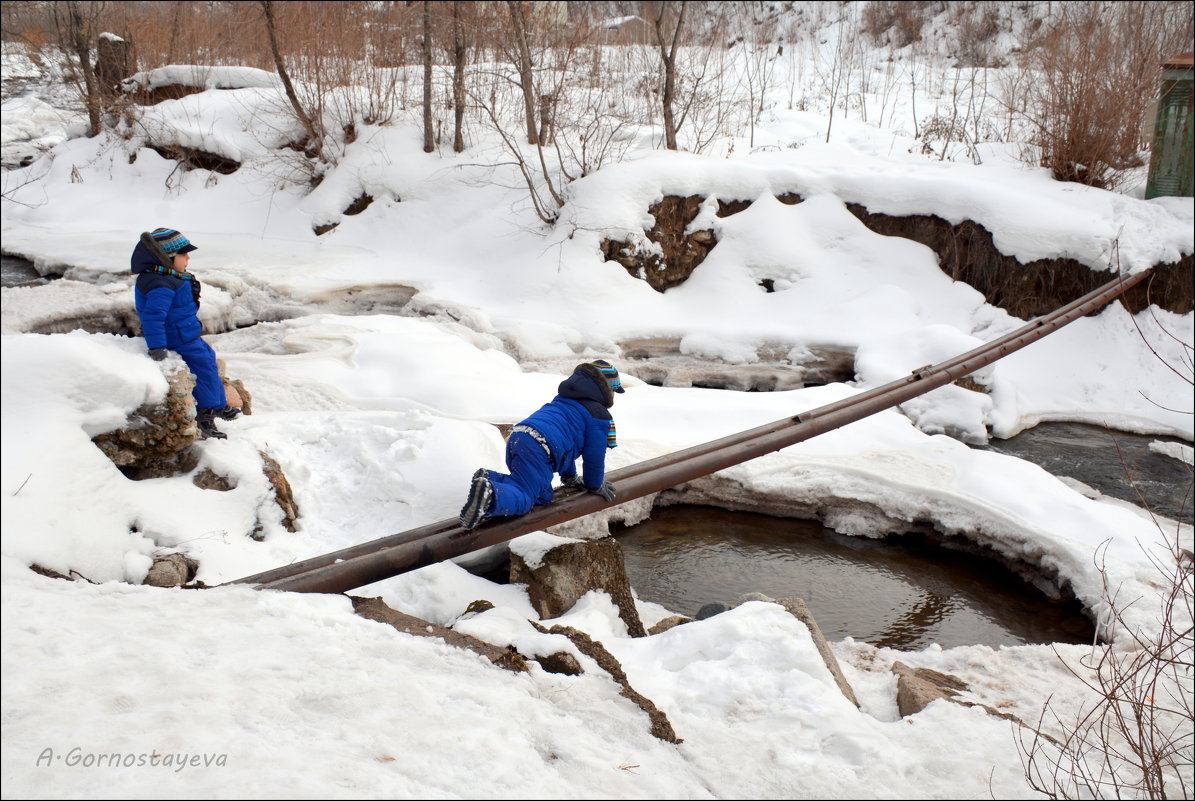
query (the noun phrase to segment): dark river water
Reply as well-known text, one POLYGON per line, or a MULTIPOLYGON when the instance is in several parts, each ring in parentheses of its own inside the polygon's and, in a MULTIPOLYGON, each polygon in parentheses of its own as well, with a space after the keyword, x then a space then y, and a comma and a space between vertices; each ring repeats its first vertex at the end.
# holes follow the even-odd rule
POLYGON ((651 519, 618 533, 630 582, 642 600, 655 602, 683 615, 695 616, 706 603, 733 605, 740 596, 755 591, 774 598, 793 596, 803 598, 826 637, 832 641, 850 637, 879 646, 915 651, 935 642, 944 647, 975 644, 1000 645, 1058 642, 1091 643, 1094 630, 1077 603, 1055 603, 994 560, 942 548, 912 536, 881 540, 841 535, 816 523, 706 507, 679 505, 654 509, 651 519))
POLYGON ((1055 475, 1074 478, 1110 496, 1136 504, 1173 520, 1192 522, 1192 468, 1183 462, 1149 449, 1152 442, 1183 443, 1175 438, 1127 434, 1081 423, 1045 423, 1007 440, 992 440, 987 448, 1035 463, 1055 475))
MULTIPOLYGON (((677 506, 654 509, 651 520, 617 532, 631 583, 641 599, 656 602, 677 613, 693 616, 708 603, 732 606, 744 593, 759 592, 774 598, 797 596, 805 600, 823 632, 831 641, 849 637, 880 646, 916 651, 934 642, 944 647, 972 644, 1001 645, 1060 642, 1090 643, 1094 630, 1079 604, 1053 601, 995 560, 945 549, 914 535, 879 540, 841 535, 816 523, 705 507, 677 506)), ((1105 494, 1151 508, 1167 517, 1191 522, 1191 468, 1179 460, 1151 451, 1149 443, 1170 438, 1124 434, 1095 426, 1067 423, 1045 423, 1012 439, 994 442, 987 447, 1034 462, 1056 475, 1072 477, 1105 494)))
POLYGON ((49 279, 41 277, 31 262, 21 258, 4 255, 0 257, 0 287, 32 286, 47 283, 49 279))

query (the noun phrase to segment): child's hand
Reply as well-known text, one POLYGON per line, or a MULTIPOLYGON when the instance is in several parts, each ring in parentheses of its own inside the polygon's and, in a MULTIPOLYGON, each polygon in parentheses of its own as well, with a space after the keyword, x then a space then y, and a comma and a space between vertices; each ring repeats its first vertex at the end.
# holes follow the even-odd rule
POLYGON ((583 489, 584 485, 582 480, 579 475, 575 474, 567 477, 562 477, 562 487, 569 488, 583 489))
POLYGON ((592 492, 601 496, 607 501, 613 501, 616 496, 616 491, 613 485, 608 481, 604 481, 602 486, 592 492))

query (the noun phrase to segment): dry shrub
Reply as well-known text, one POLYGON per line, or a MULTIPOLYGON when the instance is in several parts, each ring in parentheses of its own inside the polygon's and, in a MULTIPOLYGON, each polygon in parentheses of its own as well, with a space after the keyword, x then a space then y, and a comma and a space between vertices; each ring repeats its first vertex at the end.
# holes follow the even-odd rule
POLYGON ((52 27, 43 4, 29 0, 5 0, 0 6, 0 28, 4 41, 19 41, 38 48, 52 41, 52 27))
POLYGON ((894 2, 888 1, 868 3, 862 11, 860 21, 862 32, 870 37, 876 44, 889 44, 898 49, 921 40, 921 28, 934 12, 934 8, 940 4, 929 2, 894 2))
POLYGON ((1190 5, 1185 2, 1095 2, 1063 4, 1053 23, 1046 28, 1039 45, 1027 52, 1022 67, 1028 71, 1026 119, 1031 128, 1030 143, 1037 147, 1036 162, 1050 169, 1057 179, 1115 190, 1125 179, 1127 171, 1142 164, 1142 152, 1149 144, 1142 131, 1149 107, 1158 94, 1163 60, 1189 50, 1192 36, 1190 5))
POLYGON ((1009 27, 1008 21, 1001 18, 1002 4, 987 2, 951 4, 949 11, 958 36, 957 60, 960 65, 980 67, 996 67, 1005 66, 994 55, 994 46, 997 36, 1009 27))
POLYGON ((145 71, 172 64, 232 65, 271 69, 271 59, 258 3, 224 3, 150 2, 146 3, 110 3, 105 24, 110 31, 132 42, 138 70, 145 71))
POLYGON ((1121 597, 1119 588, 1111 585, 1103 564, 1104 548, 1096 554, 1096 563, 1105 581, 1104 593, 1111 611, 1102 624, 1109 640, 1120 634, 1132 642, 1130 646, 1095 645, 1077 666, 1062 663, 1090 689, 1092 699, 1075 713, 1062 712, 1047 700, 1037 727, 1018 741, 1027 778, 1033 787, 1050 798, 1192 798, 1192 766, 1195 762, 1195 721, 1191 684, 1195 664, 1192 634, 1193 592, 1190 553, 1181 546, 1181 535, 1175 531, 1170 552, 1151 557, 1157 570, 1160 604, 1160 629, 1149 635, 1127 624, 1123 615, 1138 600, 1121 597), (1055 740, 1043 732, 1047 728, 1062 734, 1055 740))
MULTIPOLYGON (((1189 525, 1154 517, 1160 537, 1158 544, 1139 543, 1154 569, 1143 597, 1128 597, 1122 585, 1114 583, 1105 564, 1110 543, 1104 542, 1093 557, 1102 580, 1105 607, 1098 622, 1103 640, 1117 645, 1095 645, 1078 665, 1062 664, 1090 690, 1089 700, 1076 710, 1064 711, 1048 699, 1035 732, 1018 740, 1025 774, 1031 786, 1051 799, 1092 798, 1191 798, 1195 787, 1195 683, 1195 563, 1190 546, 1189 525), (1130 623, 1128 612, 1136 604, 1155 611, 1155 625, 1147 629, 1130 623)), ((1139 334, 1159 362, 1195 388, 1194 347, 1154 314, 1156 331, 1182 345, 1183 353, 1176 361, 1165 358, 1149 343, 1140 316, 1133 319, 1139 334)), ((1178 517, 1188 517, 1195 484, 1188 478, 1185 505, 1178 517)), ((1125 464, 1126 479, 1133 485, 1133 471, 1125 464)))

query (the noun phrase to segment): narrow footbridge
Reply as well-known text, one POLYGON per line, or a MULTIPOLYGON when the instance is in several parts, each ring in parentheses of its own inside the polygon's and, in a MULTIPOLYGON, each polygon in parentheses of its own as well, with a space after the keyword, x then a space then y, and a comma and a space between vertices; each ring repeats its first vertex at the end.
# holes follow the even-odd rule
POLYGON ((339 593, 496 544, 668 488, 787 447, 877 413, 971 374, 1043 337, 1078 318, 1093 313, 1150 275, 1151 271, 1116 278, 1084 296, 993 341, 941 363, 925 366, 893 382, 791 417, 606 473, 618 492, 615 502, 607 502, 596 494, 575 490, 560 490, 553 501, 517 518, 495 518, 471 530, 464 529, 453 518, 236 580, 232 584, 253 584, 255 588, 324 593, 339 593))

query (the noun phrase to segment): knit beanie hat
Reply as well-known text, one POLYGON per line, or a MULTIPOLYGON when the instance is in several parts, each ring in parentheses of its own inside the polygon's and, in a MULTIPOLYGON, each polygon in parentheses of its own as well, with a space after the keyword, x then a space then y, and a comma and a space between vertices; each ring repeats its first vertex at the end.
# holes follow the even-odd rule
POLYGON ((157 228, 151 234, 152 238, 160 245, 163 251, 169 255, 184 254, 197 250, 183 234, 176 230, 168 228, 157 228))
POLYGON ((612 390, 617 393, 623 393, 626 391, 622 387, 618 370, 613 365, 606 361, 599 359, 590 363, 597 368, 606 380, 612 390))

